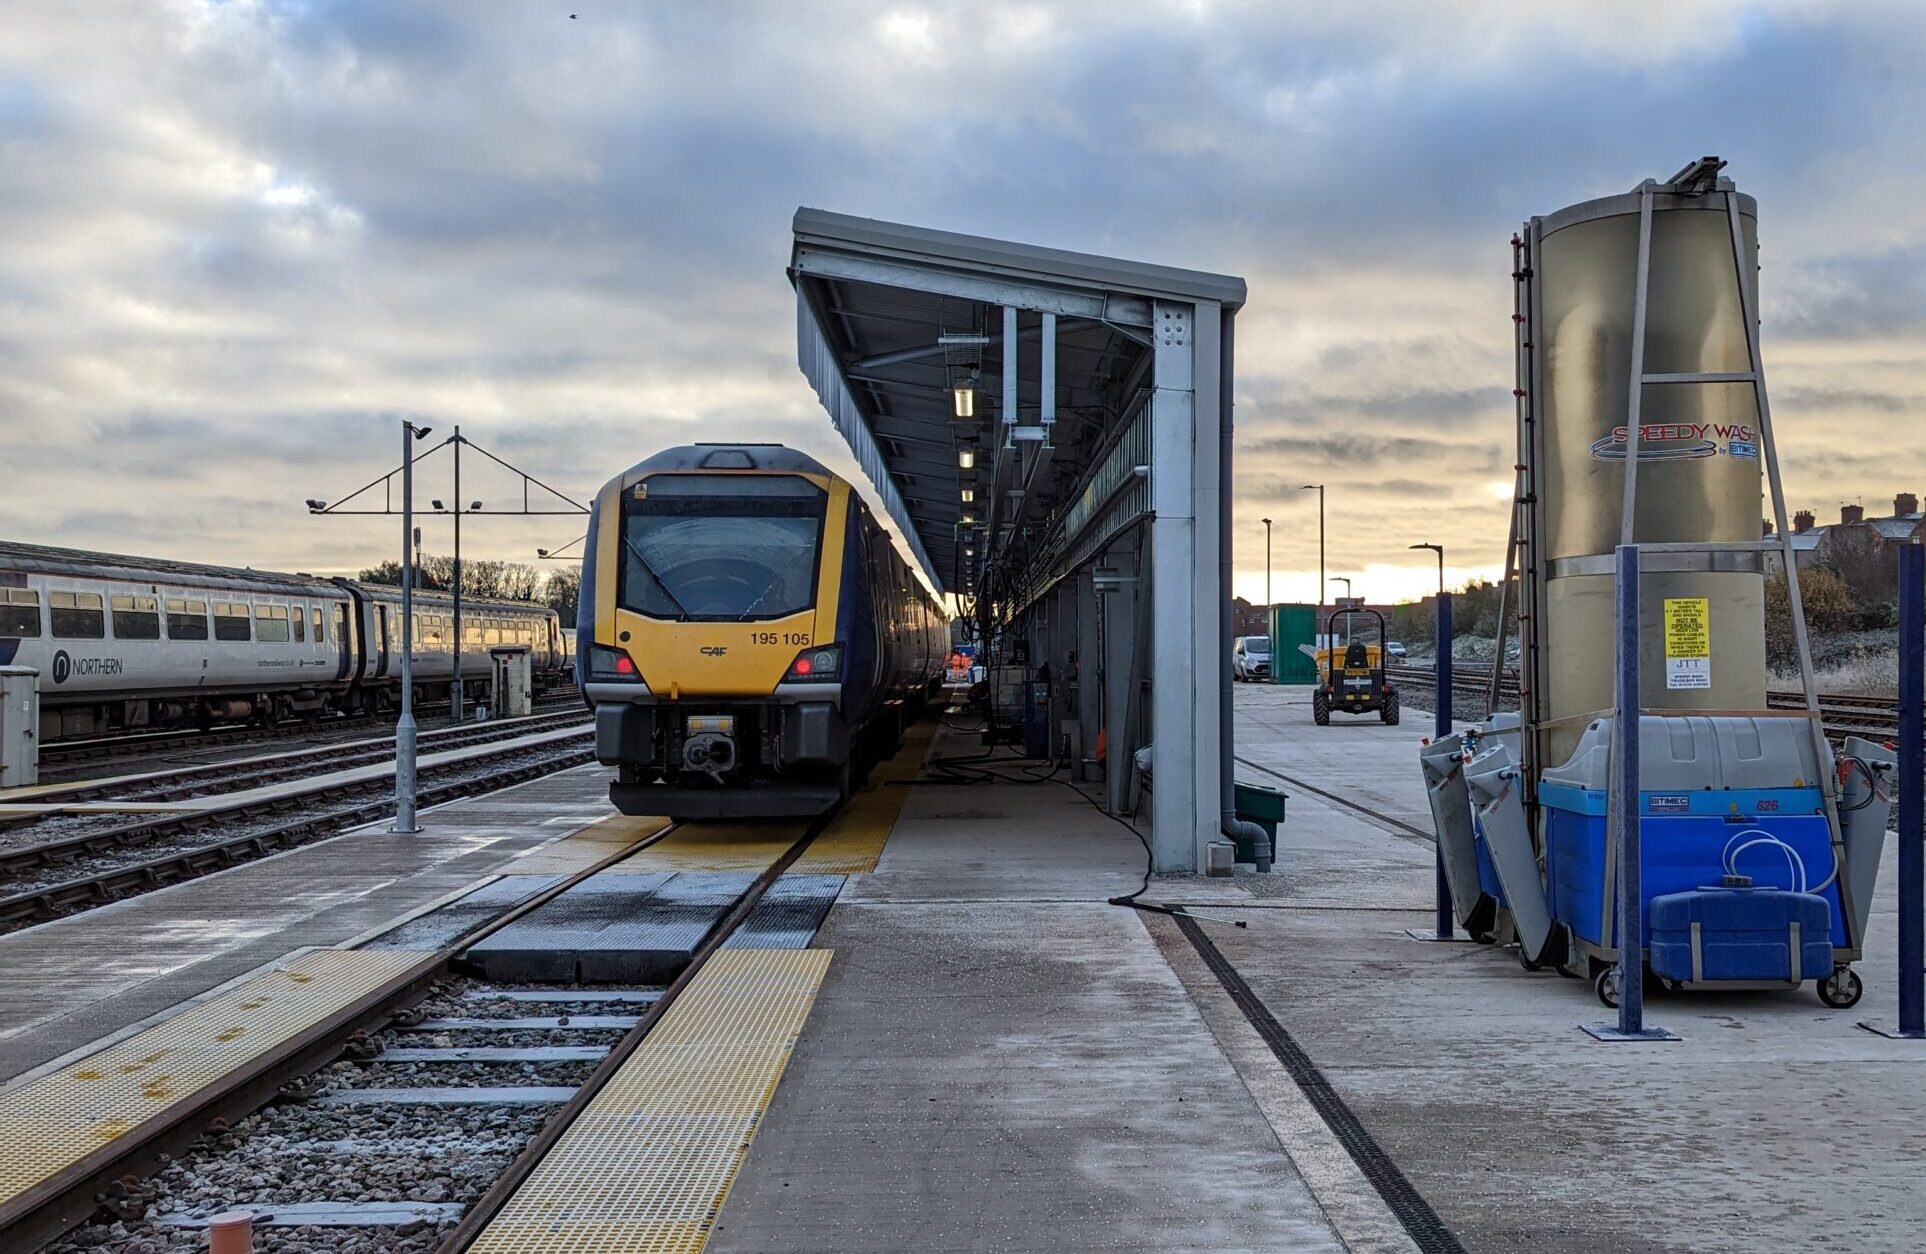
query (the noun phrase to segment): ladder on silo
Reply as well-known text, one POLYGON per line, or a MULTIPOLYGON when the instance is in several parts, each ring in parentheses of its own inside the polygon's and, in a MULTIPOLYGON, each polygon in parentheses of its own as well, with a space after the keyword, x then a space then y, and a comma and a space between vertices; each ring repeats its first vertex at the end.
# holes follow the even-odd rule
MULTIPOLYGON (((1753 287, 1747 283, 1744 245, 1736 191, 1730 181, 1717 178, 1726 163, 1717 157, 1704 157, 1685 167, 1664 184, 1648 179, 1639 186, 1640 206, 1622 512, 1621 545, 1633 544, 1642 395, 1644 386, 1745 383, 1753 387, 1761 446, 1774 510, 1776 535, 1772 541, 1659 543, 1640 546, 1643 551, 1780 551, 1809 727, 1837 868, 1846 866, 1843 833, 1834 778, 1824 769, 1830 749, 1824 732, 1795 553, 1791 539, 1764 375, 1753 287), (1749 369, 1736 372, 1649 373, 1644 365, 1654 195, 1662 190, 1673 195, 1723 194, 1742 320, 1746 335, 1749 369)), ((1849 950, 1862 949, 1847 875, 1838 875, 1838 885, 1849 950)))

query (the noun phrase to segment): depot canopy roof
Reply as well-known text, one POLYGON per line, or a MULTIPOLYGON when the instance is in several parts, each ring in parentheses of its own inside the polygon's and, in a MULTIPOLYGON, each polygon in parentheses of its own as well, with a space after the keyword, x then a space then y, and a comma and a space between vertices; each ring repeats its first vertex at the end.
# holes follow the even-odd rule
POLYGON ((805 208, 796 212, 790 276, 798 295, 798 362, 938 590, 967 591, 992 552, 1007 557, 1056 525, 1151 388, 1155 303, 1212 301, 1234 311, 1247 295, 1242 279, 871 220, 805 208))

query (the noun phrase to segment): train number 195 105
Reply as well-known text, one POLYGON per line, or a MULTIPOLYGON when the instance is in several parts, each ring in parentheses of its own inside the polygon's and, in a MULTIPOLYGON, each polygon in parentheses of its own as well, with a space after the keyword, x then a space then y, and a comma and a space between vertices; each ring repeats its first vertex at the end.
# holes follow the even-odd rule
POLYGON ((752 642, 759 645, 771 645, 778 644, 794 646, 808 646, 813 642, 810 633, 764 631, 752 633, 752 642))

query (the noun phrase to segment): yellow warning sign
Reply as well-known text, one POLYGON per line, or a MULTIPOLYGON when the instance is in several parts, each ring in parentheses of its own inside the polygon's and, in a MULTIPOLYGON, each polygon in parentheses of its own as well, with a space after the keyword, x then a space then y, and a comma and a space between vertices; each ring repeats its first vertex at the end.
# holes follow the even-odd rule
POLYGON ((1710 687, 1710 651, 1709 608, 1707 598, 1667 598, 1664 602, 1664 638, 1666 662, 1667 689, 1702 689, 1710 687))

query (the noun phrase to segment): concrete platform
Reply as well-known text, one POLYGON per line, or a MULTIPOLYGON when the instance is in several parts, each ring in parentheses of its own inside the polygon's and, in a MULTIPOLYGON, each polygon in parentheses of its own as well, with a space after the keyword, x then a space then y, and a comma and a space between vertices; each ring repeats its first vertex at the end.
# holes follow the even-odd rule
MULTIPOLYGON (((1286 784, 1291 795, 1278 876, 1261 908, 1241 912, 1250 930, 1212 929, 1213 938, 1470 1251, 1902 1250, 1919 1248, 1926 1203, 1916 1186, 1918 1129, 1926 1122, 1926 1044, 1878 1039, 1855 1023, 1895 1018, 1893 853, 1890 845, 1873 911, 1862 1004, 1850 1011, 1825 1010, 1807 985, 1797 992, 1653 994, 1646 1017, 1685 1038, 1678 1044, 1599 1044, 1577 1027, 1611 1018, 1586 985, 1546 972, 1526 974, 1507 952, 1476 945, 1412 943, 1402 929, 1428 923, 1433 850, 1398 829, 1286 784)), ((1239 685, 1239 756, 1358 799, 1417 825, 1428 823, 1414 754, 1430 718, 1417 712, 1399 729, 1361 721, 1312 726, 1307 690, 1239 685)))
MULTIPOLYGON (((835 953, 812 1013, 710 1238, 710 1251, 1140 1250, 1145 1252, 1345 1249, 1138 913, 1104 903, 1139 886, 1146 854, 1134 835, 1066 786, 1048 782, 1031 785, 903 785, 909 795, 874 874, 852 877, 814 943, 835 953)), ((1195 882, 1157 882, 1150 895, 1195 882)))
POLYGON ((304 947, 344 944, 473 887, 484 876, 527 869, 549 873, 580 842, 597 858, 636 842, 661 824, 615 816, 606 798, 608 770, 585 767, 422 812, 420 834, 400 837, 378 824, 212 875, 0 938, 0 1081, 9 1080, 80 1048, 129 1029, 304 947), (518 859, 537 850, 541 861, 518 859))

